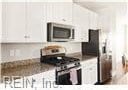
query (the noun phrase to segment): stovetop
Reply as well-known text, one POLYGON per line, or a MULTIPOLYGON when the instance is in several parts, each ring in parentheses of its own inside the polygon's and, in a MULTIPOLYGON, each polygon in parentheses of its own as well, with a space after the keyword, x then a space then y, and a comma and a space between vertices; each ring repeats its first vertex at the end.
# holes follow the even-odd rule
POLYGON ((80 60, 76 58, 69 57, 63 56, 65 57, 53 57, 43 60, 44 63, 46 63, 57 66, 66 65, 77 62, 81 61, 80 60))

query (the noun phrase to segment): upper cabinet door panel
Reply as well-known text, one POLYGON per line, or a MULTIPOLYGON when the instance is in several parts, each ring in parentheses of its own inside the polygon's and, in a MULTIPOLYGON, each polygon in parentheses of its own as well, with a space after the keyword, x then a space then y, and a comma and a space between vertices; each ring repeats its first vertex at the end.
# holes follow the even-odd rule
POLYGON ((4 36, 6 41, 3 42, 25 42, 24 36, 25 36, 26 21, 26 17, 24 16, 26 16, 25 11, 26 13, 25 8, 26 10, 26 4, 22 2, 17 3, 15 2, 12 2, 8 3, 4 3, 4 8, 2 9, 6 10, 4 12, 5 15, 3 19, 4 20, 3 25, 4 27, 3 28, 5 31, 4 36))
POLYGON ((30 42, 46 42, 46 34, 47 36, 46 31, 46 4, 44 3, 35 3, 37 2, 30 3, 16 2, 18 3, 14 2, 9 2, 11 3, 3 3, 3 26, 2 41, 5 42, 27 42, 25 41, 30 42))
POLYGON ((92 29, 97 29, 98 27, 98 14, 94 12, 90 11, 89 14, 90 23, 89 28, 92 29))
POLYGON ((45 42, 46 40, 46 8, 45 3, 35 2, 31 2, 27 3, 27 10, 26 15, 27 13, 27 37, 28 35, 27 41, 30 42, 45 42))
POLYGON ((81 15, 80 6, 76 4, 73 4, 73 24, 75 27, 75 42, 81 42, 81 37, 82 39, 81 35, 82 31, 81 25, 82 21, 81 23, 81 17, 80 19, 81 15))
POLYGON ((72 3, 70 2, 50 2, 52 3, 47 3, 47 21, 50 22, 54 22, 67 24, 71 24, 72 26, 72 3))
POLYGON ((72 8, 73 10, 72 3, 70 2, 63 2, 65 3, 61 3, 61 13, 60 13, 62 17, 61 20, 62 18, 62 22, 66 22, 64 23, 72 25, 72 8))
POLYGON ((76 31, 75 35, 76 33, 75 37, 76 35, 76 41, 85 42, 89 41, 88 40, 88 36, 89 22, 89 11, 85 8, 81 7, 80 5, 74 4, 73 7, 73 24, 76 28, 75 27, 76 31))

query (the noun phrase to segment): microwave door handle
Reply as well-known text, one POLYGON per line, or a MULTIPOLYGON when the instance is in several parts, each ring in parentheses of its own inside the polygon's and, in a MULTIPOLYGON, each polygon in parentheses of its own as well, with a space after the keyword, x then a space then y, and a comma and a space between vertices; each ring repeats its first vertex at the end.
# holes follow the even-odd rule
POLYGON ((68 38, 72 39, 72 32, 71 30, 70 37, 68 38))
POLYGON ((73 34, 74 30, 73 32, 74 29, 72 29, 71 32, 70 39, 73 39, 73 34))

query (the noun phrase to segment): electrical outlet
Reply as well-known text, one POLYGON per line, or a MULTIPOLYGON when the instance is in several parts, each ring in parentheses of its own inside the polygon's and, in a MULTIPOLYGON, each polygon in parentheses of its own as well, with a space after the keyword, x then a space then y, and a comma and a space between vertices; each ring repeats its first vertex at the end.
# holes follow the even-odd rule
POLYGON ((14 50, 10 50, 10 56, 15 56, 15 51, 14 50))
POLYGON ((21 53, 19 49, 16 49, 15 52, 15 56, 20 56, 20 52, 21 53))

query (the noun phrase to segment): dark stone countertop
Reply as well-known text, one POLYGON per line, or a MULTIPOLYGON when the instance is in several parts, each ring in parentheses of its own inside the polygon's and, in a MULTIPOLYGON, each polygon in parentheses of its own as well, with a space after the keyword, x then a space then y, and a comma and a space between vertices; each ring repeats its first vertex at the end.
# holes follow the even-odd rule
MULTIPOLYGON (((38 73, 46 72, 46 71, 55 69, 55 66, 43 63, 41 63, 38 61, 40 61, 39 57, 38 59, 31 59, 33 60, 37 60, 38 62, 36 62, 30 63, 32 64, 18 66, 9 68, 2 68, 1 71, 1 76, 31 76, 35 74, 40 74, 38 73)), ((66 55, 68 56, 76 58, 78 58, 82 61, 84 61, 94 58, 96 58, 96 56, 83 56, 80 54, 74 54, 70 55, 66 55)))
MULTIPOLYGON (((5 68, 1 69, 1 76, 31 76, 35 74, 37 74, 50 70, 55 69, 55 66, 43 63, 37 62, 35 62, 31 64, 18 66, 9 68, 5 68)), ((35 60, 39 60, 41 59, 37 59, 35 60)))
POLYGON ((83 55, 79 53, 77 53, 75 54, 67 55, 67 56, 76 58, 80 59, 81 62, 89 60, 95 58, 97 58, 97 56, 87 55, 83 55))

